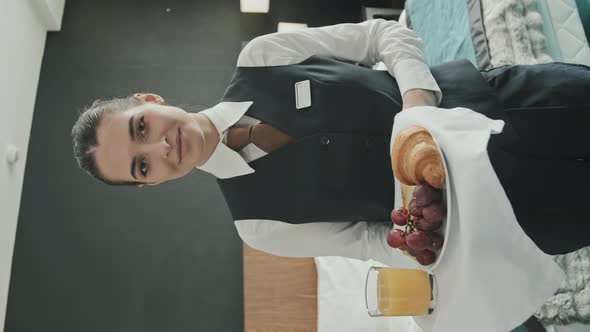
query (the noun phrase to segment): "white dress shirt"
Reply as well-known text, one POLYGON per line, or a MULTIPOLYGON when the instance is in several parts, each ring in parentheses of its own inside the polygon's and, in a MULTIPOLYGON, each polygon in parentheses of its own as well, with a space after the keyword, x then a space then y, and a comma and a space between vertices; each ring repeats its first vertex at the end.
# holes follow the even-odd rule
MULTIPOLYGON (((315 55, 356 62, 371 66, 383 61, 389 73, 395 77, 402 94, 411 89, 423 89, 435 92, 437 104, 442 98, 442 94, 425 61, 421 41, 414 32, 396 22, 378 19, 355 24, 344 24, 277 33, 257 37, 248 43, 239 56, 237 65, 242 67, 273 66, 295 64, 315 55)), ((355 222, 319 222, 300 224, 292 224, 276 220, 249 219, 235 221, 235 225, 242 240, 251 247, 274 255, 292 257, 341 256, 364 260, 373 259, 387 265, 405 267, 415 266, 414 262, 397 250, 393 250, 386 242, 387 233, 391 230, 391 224, 381 222, 372 224, 370 220, 355 222)), ((223 179, 255 172, 247 163, 267 154, 252 143, 237 153, 224 144, 228 128, 234 125, 239 127, 260 123, 257 119, 244 115, 252 103, 251 101, 237 102, 223 102, 202 112, 217 128, 221 139, 208 161, 198 168, 223 179)))

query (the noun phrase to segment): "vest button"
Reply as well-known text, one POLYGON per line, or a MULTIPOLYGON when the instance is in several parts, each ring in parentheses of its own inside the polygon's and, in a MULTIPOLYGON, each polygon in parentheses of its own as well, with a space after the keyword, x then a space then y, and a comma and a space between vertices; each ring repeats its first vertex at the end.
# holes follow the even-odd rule
POLYGON ((320 139, 320 141, 321 145, 327 146, 326 145, 330 144, 330 138, 326 136, 322 136, 320 139))

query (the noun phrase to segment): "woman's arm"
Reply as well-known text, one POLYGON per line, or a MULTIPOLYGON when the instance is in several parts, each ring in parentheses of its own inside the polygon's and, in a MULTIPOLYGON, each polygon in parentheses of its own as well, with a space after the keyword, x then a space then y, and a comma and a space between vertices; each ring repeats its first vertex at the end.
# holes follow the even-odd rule
POLYGON ((347 23, 315 28, 309 28, 260 36, 250 41, 242 51, 238 59, 237 66, 271 66, 293 64, 298 63, 314 55, 329 57, 337 59, 358 62, 368 66, 372 66, 380 61, 384 62, 389 72, 397 81, 404 100, 404 109, 410 106, 427 105, 434 106, 439 104, 442 98, 442 94, 426 63, 421 40, 413 31, 394 21, 387 21, 380 18, 359 23, 347 23))
POLYGON ((251 220, 236 220, 235 225, 242 240, 251 247, 277 256, 294 257, 340 256, 363 260, 371 259, 390 266, 411 268, 416 266, 415 262, 403 254, 400 250, 389 247, 386 241, 387 234, 391 228, 391 224, 383 222, 372 223, 364 222, 321 222, 301 224, 291 224, 273 220, 249 219, 251 220))

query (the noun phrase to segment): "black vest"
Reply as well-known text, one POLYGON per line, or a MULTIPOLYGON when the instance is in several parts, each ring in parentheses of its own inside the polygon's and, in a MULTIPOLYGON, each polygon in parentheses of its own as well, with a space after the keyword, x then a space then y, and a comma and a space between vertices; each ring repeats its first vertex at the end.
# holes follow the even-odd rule
MULTIPOLYGON (((394 117, 401 109, 402 101, 397 83, 389 73, 321 57, 313 56, 298 64, 268 67, 238 67, 223 97, 223 101, 254 101, 246 114, 282 130, 294 138, 294 142, 250 163, 255 172, 247 175, 217 180, 234 219, 270 219, 293 223, 347 221, 390 221, 390 213, 394 206, 394 185, 389 146, 394 117), (297 110, 295 102, 295 83, 310 79, 311 87, 311 107, 297 110)), ((478 111, 492 118, 500 118, 501 108, 493 91, 475 68, 466 59, 430 68, 443 94, 441 108, 465 107, 478 111)))

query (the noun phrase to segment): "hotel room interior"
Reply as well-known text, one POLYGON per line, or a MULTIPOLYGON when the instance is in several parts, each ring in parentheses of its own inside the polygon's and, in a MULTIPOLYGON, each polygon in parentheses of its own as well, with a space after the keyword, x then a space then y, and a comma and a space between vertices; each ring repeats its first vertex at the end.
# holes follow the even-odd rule
MULTIPOLYGON (((0 138, 0 230, 2 237, 0 255, 0 324, 5 332, 154 331, 338 332, 368 331, 413 332, 420 331, 410 317, 369 318, 364 303, 364 279, 369 266, 382 264, 339 257, 295 258, 276 257, 250 248, 241 241, 214 177, 196 170, 182 181, 173 181, 145 190, 100 185, 79 171, 72 154, 70 130, 81 108, 94 100, 146 91, 161 94, 169 103, 196 112, 218 103, 233 72, 238 54, 247 42, 257 36, 287 30, 380 18, 395 20, 411 28, 422 38, 428 63, 434 65, 465 57, 481 70, 509 64, 525 64, 555 61, 590 65, 590 0, 337 0, 216 0, 4 0, 0 2, 2 54, 0 138), (505 47, 508 38, 513 48, 505 47)), ((542 323, 534 314, 514 332, 590 332, 590 302, 588 298, 585 320, 556 313, 542 323)), ((590 251, 583 249, 578 253, 586 263, 576 267, 568 257, 556 257, 560 265, 571 272, 567 278, 584 278, 583 288, 576 291, 590 293, 590 251)), ((560 306, 555 297, 547 305, 560 306)), ((381 63, 374 70, 384 70, 381 63)))

